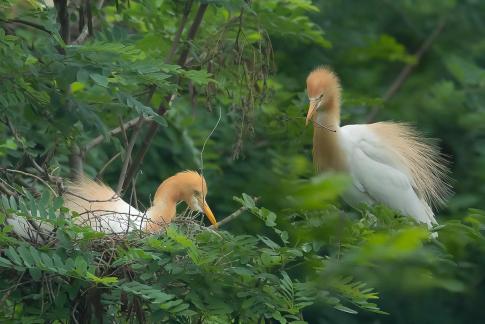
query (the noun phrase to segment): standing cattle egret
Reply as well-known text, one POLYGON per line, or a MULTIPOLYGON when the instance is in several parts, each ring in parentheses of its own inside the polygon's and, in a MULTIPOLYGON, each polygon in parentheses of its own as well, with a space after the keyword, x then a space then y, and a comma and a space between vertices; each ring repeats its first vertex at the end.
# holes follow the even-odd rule
POLYGON ((306 124, 312 121, 314 126, 313 145, 313 159, 317 172, 328 171, 344 172, 351 175, 352 184, 343 195, 343 199, 354 208, 363 203, 370 205, 381 203, 405 215, 411 216, 431 228, 433 224, 437 224, 431 206, 442 204, 451 188, 445 181, 447 170, 444 160, 428 139, 424 138, 414 129, 407 124, 388 122, 368 124, 340 126, 340 101, 341 89, 338 77, 327 68, 317 68, 307 76, 307 92, 310 103, 306 119, 306 124))
MULTIPOLYGON (((131 206, 123 200, 109 187, 103 184, 84 177, 69 185, 67 191, 63 197, 67 208, 78 213, 79 217, 74 220, 77 224, 90 226, 93 230, 111 234, 123 234, 136 229, 150 233, 159 231, 171 222, 176 215, 176 206, 178 202, 184 201, 191 210, 204 213, 213 225, 217 227, 217 222, 205 199, 207 192, 207 186, 203 176, 192 170, 178 173, 162 182, 155 193, 152 206, 144 213, 131 206)), ((17 235, 36 242, 40 241, 38 230, 45 235, 53 230, 52 225, 45 223, 33 225, 23 217, 15 216, 7 220, 17 235)))

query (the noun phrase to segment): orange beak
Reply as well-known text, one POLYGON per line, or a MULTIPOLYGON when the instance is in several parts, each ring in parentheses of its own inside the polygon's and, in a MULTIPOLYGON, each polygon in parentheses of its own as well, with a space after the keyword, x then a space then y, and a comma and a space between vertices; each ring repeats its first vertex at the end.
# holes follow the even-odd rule
POLYGON ((216 228, 218 227, 218 224, 216 219, 210 208, 206 202, 204 200, 203 205, 203 211, 204 213, 207 217, 213 226, 216 228))
POLYGON ((307 113, 306 120, 306 125, 305 123, 306 127, 310 121, 311 120, 312 120, 314 114, 317 109, 318 105, 317 107, 318 102, 310 102, 310 105, 307 113))

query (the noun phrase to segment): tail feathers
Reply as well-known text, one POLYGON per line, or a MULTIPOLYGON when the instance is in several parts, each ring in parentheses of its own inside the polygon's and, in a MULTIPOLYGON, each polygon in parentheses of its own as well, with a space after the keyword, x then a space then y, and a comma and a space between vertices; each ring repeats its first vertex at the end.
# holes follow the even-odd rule
POLYGON ((145 214, 129 204, 119 197, 111 188, 104 184, 92 180, 84 176, 69 185, 67 191, 64 195, 65 205, 69 209, 78 213, 80 217, 75 220, 77 224, 91 226, 94 230, 109 233, 114 233, 119 234, 127 232, 133 229, 142 229, 143 223, 145 218, 145 214))

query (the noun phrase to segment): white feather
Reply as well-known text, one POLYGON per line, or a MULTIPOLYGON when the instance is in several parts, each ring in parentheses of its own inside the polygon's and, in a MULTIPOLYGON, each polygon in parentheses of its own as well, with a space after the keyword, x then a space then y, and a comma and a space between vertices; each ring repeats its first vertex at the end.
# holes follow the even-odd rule
POLYGON ((338 133, 339 141, 347 159, 348 169, 352 178, 352 185, 343 196, 344 200, 353 207, 363 203, 370 204, 381 203, 406 215, 414 217, 418 221, 432 227, 436 222, 432 210, 422 197, 418 193, 410 171, 393 151, 389 150, 385 142, 380 138, 366 125, 349 125, 339 128, 338 133))

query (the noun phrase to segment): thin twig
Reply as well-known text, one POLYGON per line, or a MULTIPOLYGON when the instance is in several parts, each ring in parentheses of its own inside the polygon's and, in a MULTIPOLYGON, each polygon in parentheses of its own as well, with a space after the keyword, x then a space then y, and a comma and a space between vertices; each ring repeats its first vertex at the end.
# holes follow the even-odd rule
POLYGON ((101 179, 101 178, 104 173, 104 172, 109 165, 121 155, 121 152, 117 152, 113 157, 108 160, 100 170, 95 177, 97 179, 101 179))
POLYGON ((192 6, 192 0, 190 0, 186 2, 183 15, 180 22, 179 26, 173 40, 171 48, 165 60, 165 63, 171 63, 172 60, 178 47, 182 33, 185 28, 186 23, 192 6))
MULTIPOLYGON (((383 103, 387 102, 390 99, 398 92, 414 69, 419 63, 424 54, 430 49, 432 44, 441 33, 445 27, 447 16, 441 18, 437 25, 430 35, 426 39, 414 55, 415 61, 406 65, 400 72, 388 89, 384 95, 382 99, 383 103)), ((382 105, 378 106, 375 106, 370 113, 367 118, 367 120, 369 123, 373 121, 379 112, 382 105)))
MULTIPOLYGON (((121 132, 123 128, 126 130, 136 125, 140 117, 136 117, 127 122, 123 124, 123 127, 117 127, 109 131, 107 134, 111 136, 115 135, 121 132)), ((86 152, 90 150, 96 146, 102 143, 106 138, 104 135, 99 135, 90 142, 85 146, 85 150, 86 152)), ((149 117, 144 120, 150 120, 151 118, 150 119, 149 117)))
MULTIPOLYGON (((119 121, 121 130, 122 137, 124 142, 124 144, 127 148, 129 142, 128 139, 128 137, 126 131, 124 127, 124 125, 123 121, 121 117, 119 117, 119 121)), ((137 121, 138 123, 138 120, 137 121)))
POLYGON ((131 159, 131 154, 135 143, 144 120, 143 116, 140 116, 138 121, 134 129, 125 153, 125 157, 118 181, 116 192, 118 194, 120 194, 124 184, 129 163, 130 163, 131 159))
POLYGON ((33 174, 26 172, 18 170, 9 169, 5 168, 1 168, 1 170, 13 173, 16 173, 31 177, 32 177, 40 181, 41 182, 51 190, 55 197, 57 194, 56 192, 46 181, 39 177, 33 174))
POLYGON ((1 21, 8 23, 16 23, 25 25, 40 30, 49 34, 52 35, 52 32, 47 29, 43 26, 39 24, 21 19, 4 19, 0 18, 0 22, 1 21))
MULTIPOLYGON (((205 139, 200 153, 200 159, 201 167, 200 172, 203 177, 204 175, 204 161, 203 156, 205 149, 207 143, 217 128, 222 118, 222 109, 223 108, 219 107, 219 115, 218 119, 216 123, 211 131, 205 139)), ((205 194, 207 193, 202 193, 203 195, 203 199, 205 199, 205 194)))
MULTIPOLYGON (((245 206, 243 206, 237 210, 219 222, 218 223, 218 227, 220 227, 232 221, 237 218, 244 212, 249 209, 245 206)), ((261 198, 258 197, 254 197, 253 199, 255 203, 261 198)), ((213 225, 209 226, 210 229, 215 229, 217 228, 213 225)))
MULTIPOLYGON (((125 183, 129 184, 141 165, 153 139, 157 132, 160 126, 158 123, 152 122, 149 129, 142 142, 143 145, 133 161, 133 162, 127 173, 126 179, 125 183)), ((199 7, 188 33, 187 39, 187 43, 189 43, 194 39, 202 21, 204 15, 208 6, 208 4, 201 3, 199 7)), ((189 51, 190 46, 185 46, 181 53, 177 64, 183 68, 185 65, 189 51)), ((171 101, 174 95, 165 97, 166 102, 162 100, 157 113, 162 116, 165 114, 168 109, 166 103, 171 101)), ((178 85, 179 81, 178 79, 176 83, 178 85)))
POLYGON ((0 182, 0 191, 1 191, 7 195, 10 196, 17 196, 17 193, 12 191, 5 186, 3 182, 0 182))

